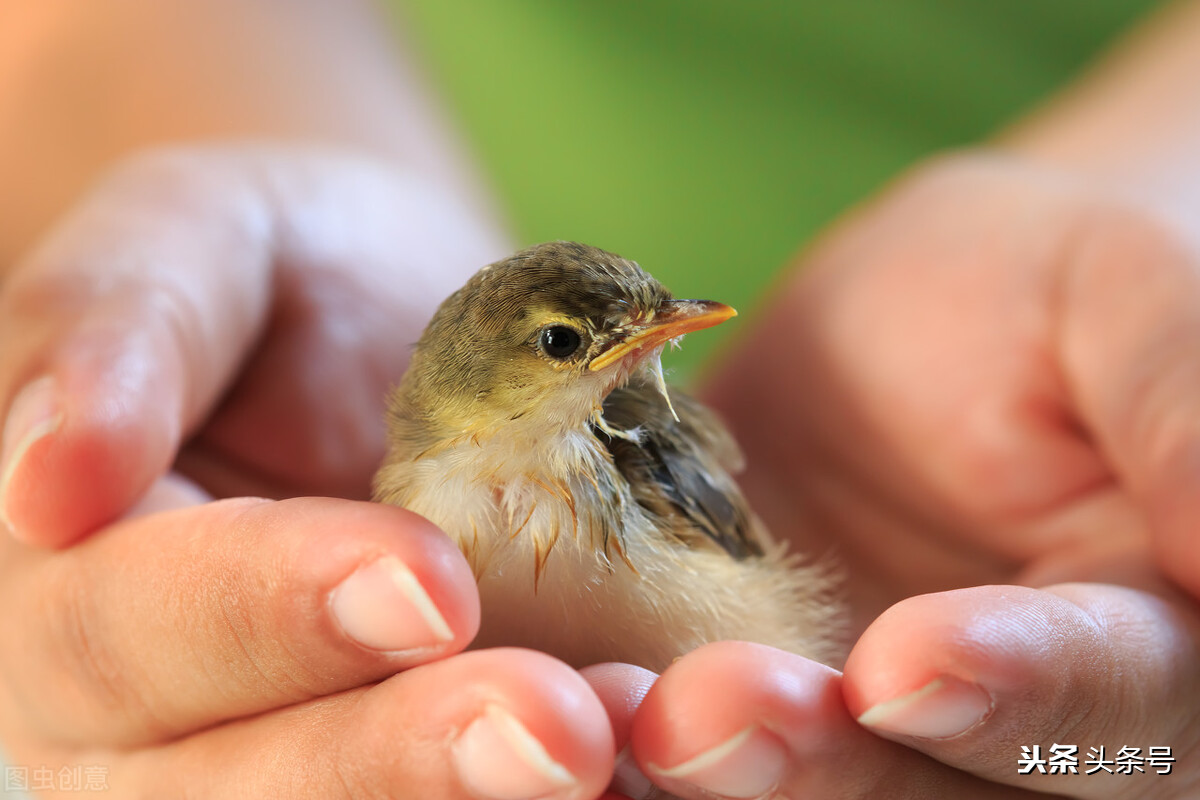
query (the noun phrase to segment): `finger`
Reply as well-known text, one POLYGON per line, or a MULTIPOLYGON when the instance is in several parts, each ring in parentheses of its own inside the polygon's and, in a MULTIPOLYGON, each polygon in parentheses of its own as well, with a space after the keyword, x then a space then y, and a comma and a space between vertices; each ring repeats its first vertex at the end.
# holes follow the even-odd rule
POLYGON ((177 473, 171 472, 156 481, 126 513, 125 518, 134 518, 164 511, 195 506, 210 502, 215 499, 193 482, 177 473))
POLYGON ((110 787, 128 796, 238 798, 246 797, 381 798, 436 798, 584 800, 598 796, 610 778, 613 759, 612 735, 603 708, 580 675, 560 662, 532 651, 494 650, 462 654, 396 676, 375 687, 349 692, 209 731, 120 762, 111 775, 110 787))
MULTIPOLYGON (((1058 299, 1049 276, 1065 245, 1046 233, 1064 227, 1080 200, 1061 191, 1045 191, 1047 180, 996 161, 954 159, 927 166, 860 211, 804 256, 803 269, 792 276, 713 387, 712 400, 729 418, 748 457, 745 485, 767 526, 815 552, 836 542, 855 579, 847 584, 863 626, 895 600, 942 579, 956 585, 1012 580, 1012 568, 1058 546, 1071 546, 1100 514, 1074 515, 1048 529, 1027 524, 1111 486, 1111 473, 1073 414, 1058 364, 1049 357, 1058 299), (788 370, 770 357, 779 342, 787 343, 788 370), (1013 235, 1027 227, 1038 235, 1013 235), (862 503, 864 492, 880 502, 862 503)), ((1111 533, 1127 540, 1137 535, 1118 528, 1111 533)))
POLYGON ((859 798, 1021 798, 1008 787, 994 787, 906 748, 876 737, 857 725, 844 707, 840 675, 829 668, 788 653, 749 643, 724 642, 704 646, 671 665, 648 693, 634 722, 632 745, 640 766, 657 784, 685 798, 757 798, 775 792, 784 797, 859 798))
POLYGON ((182 452, 177 466, 219 497, 252 493, 275 497, 318 494, 363 499, 384 452, 383 399, 405 369, 411 349, 436 306, 480 266, 494 260, 509 249, 499 235, 435 187, 376 163, 324 154, 306 157, 303 170, 272 158, 266 179, 279 221, 274 306, 266 329, 218 411, 182 452))
POLYGON ((0 586, 4 605, 25 610, 5 617, 1 639, 23 645, 0 654, 0 666, 31 735, 54 741, 132 745, 185 734, 203 727, 358 686, 463 649, 478 630, 478 599, 471 571, 450 541, 429 523, 406 511, 380 505, 317 498, 275 502, 241 499, 126 520, 66 552, 11 554, 0 586))
POLYGON ((630 738, 636 712, 658 676, 653 672, 634 665, 618 663, 606 663, 585 667, 579 672, 589 683, 607 712, 612 727, 617 755, 610 789, 620 797, 644 800, 657 795, 652 783, 642 772, 631 752, 630 738))
POLYGON ((911 598, 891 608, 866 631, 850 655, 845 671, 845 694, 850 712, 873 731, 983 778, 1025 788, 1087 798, 1193 796, 1200 779, 1193 769, 1175 769, 1165 777, 1147 760, 1129 775, 1108 773, 1123 747, 1136 747, 1142 760, 1161 747, 1171 747, 1180 767, 1194 762, 1194 709, 1200 697, 1200 652, 1197 648, 1198 620, 1149 593, 1102 584, 1062 584, 1042 591, 1018 587, 980 587, 911 598), (1056 768, 1030 766, 1031 774, 1019 774, 1022 757, 1033 757, 1034 746, 1049 760, 1055 747, 1066 748, 1056 768), (1100 762, 1099 748, 1106 749, 1108 767, 1087 764, 1089 758, 1100 762))
POLYGON ((0 515, 25 542, 57 547, 119 515, 172 463, 181 445, 223 396, 246 411, 223 418, 195 469, 226 494, 235 493, 212 466, 212 451, 241 455, 248 469, 274 471, 261 486, 287 485, 286 493, 362 495, 381 452, 382 395, 401 370, 432 300, 442 296, 482 248, 479 237, 446 234, 452 223, 471 231, 470 221, 425 188, 402 180, 378 165, 347 158, 218 148, 163 153, 133 161, 118 171, 37 250, 16 267, 0 295, 0 411, 6 414, 0 455, 0 515), (248 380, 230 386, 241 367, 247 367, 248 380), (409 259, 396 257, 402 241, 409 259))
POLYGON ((236 362, 262 325, 270 297, 268 210, 245 182, 210 173, 202 182, 175 161, 153 160, 134 163, 104 186, 39 249, 15 269, 0 299, 0 365, 0 404, 8 410, 0 478, 0 506, 11 529, 31 543, 62 544, 83 531, 116 516, 166 468, 183 433, 224 386, 236 362))
POLYGON ((1200 402, 1200 362, 1195 358, 1200 345, 1200 261, 1175 243, 1166 230, 1120 217, 1101 217, 1080 236, 1079 252, 1062 281, 1059 332, 1061 358, 1085 422, 1123 480, 1144 503, 1165 571, 1196 594, 1200 594, 1200 561, 1194 543, 1194 532, 1200 523, 1200 420, 1194 410, 1200 402))

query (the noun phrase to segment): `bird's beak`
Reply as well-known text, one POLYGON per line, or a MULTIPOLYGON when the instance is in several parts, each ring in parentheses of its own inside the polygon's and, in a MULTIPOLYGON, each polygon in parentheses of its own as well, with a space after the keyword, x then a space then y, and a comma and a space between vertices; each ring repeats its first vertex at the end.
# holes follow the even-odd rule
POLYGON ((634 327, 630 333, 616 339, 590 362, 589 369, 593 371, 602 369, 637 351, 649 351, 687 333, 717 325, 736 315, 736 309, 712 300, 667 300, 659 305, 652 318, 645 323, 634 327))

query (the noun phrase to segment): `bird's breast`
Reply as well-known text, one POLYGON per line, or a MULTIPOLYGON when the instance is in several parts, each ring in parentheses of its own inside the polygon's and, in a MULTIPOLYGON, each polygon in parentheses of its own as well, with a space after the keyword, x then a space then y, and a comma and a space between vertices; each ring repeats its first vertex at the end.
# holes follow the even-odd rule
POLYGON ((526 437, 523 449, 500 440, 467 437, 416 457, 397 448, 381 471, 379 500, 404 506, 431 519, 456 541, 476 572, 482 608, 481 630, 472 646, 516 645, 547 651, 575 666, 617 660, 662 670, 676 657, 706 642, 740 637, 819 656, 836 607, 823 599, 828 580, 818 572, 794 572, 777 556, 736 560, 720 549, 691 547, 662 533, 635 498, 602 443, 589 432, 549 441, 526 437))
POLYGON ((514 441, 508 436, 464 436, 462 440, 406 458, 394 456, 385 468, 391 496, 381 499, 406 507, 430 519, 449 534, 465 553, 478 578, 492 572, 529 572, 531 583, 537 585, 556 560, 573 572, 611 572, 614 561, 623 560, 625 538, 646 522, 607 451, 588 430, 539 437, 524 435, 514 441))

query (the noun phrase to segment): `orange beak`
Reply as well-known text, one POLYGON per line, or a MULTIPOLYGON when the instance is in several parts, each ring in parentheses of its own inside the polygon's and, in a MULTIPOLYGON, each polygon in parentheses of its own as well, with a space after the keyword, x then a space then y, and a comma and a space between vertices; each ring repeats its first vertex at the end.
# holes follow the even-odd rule
POLYGON ((638 351, 648 351, 687 333, 714 326, 729 319, 737 314, 735 309, 719 302, 702 300, 669 300, 658 307, 652 320, 636 328, 629 334, 616 340, 590 362, 589 369, 593 371, 602 369, 638 351))

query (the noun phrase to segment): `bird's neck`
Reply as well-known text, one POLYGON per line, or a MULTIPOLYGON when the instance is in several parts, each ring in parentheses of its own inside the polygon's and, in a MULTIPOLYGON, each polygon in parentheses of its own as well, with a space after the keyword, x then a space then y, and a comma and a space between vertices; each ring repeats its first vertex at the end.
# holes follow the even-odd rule
POLYGON ((409 462, 416 464, 434 459, 448 466, 460 466, 503 482, 520 475, 534 475, 549 480, 568 480, 572 475, 594 473, 596 458, 606 458, 604 448, 597 445, 592 428, 593 421, 599 413, 599 403, 582 400, 575 404, 559 403, 552 408, 494 410, 481 405, 469 408, 422 396, 419 392, 405 392, 403 386, 394 398, 389 419, 389 463, 409 462))

